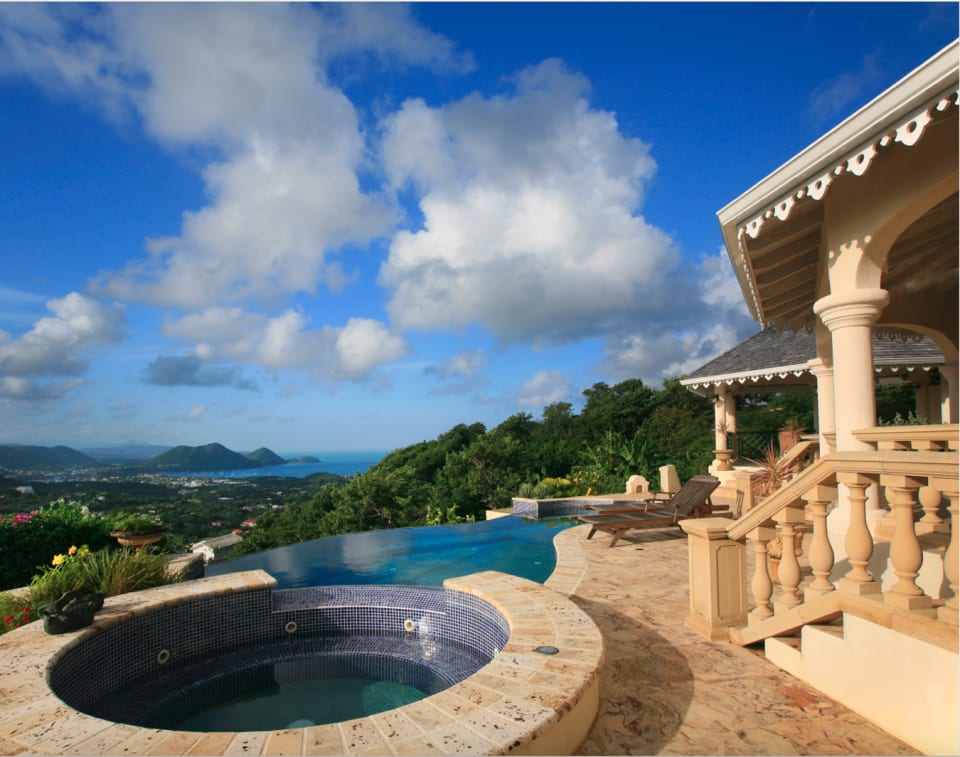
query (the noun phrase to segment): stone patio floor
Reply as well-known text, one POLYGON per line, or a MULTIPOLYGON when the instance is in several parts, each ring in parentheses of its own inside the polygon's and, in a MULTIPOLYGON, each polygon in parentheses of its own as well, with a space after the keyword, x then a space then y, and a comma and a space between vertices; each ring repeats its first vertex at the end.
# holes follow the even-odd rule
POLYGON ((587 563, 584 575, 571 597, 598 625, 605 641, 606 656, 601 678, 601 699, 597 719, 577 755, 681 754, 686 755, 850 755, 919 754, 915 749, 767 661, 761 648, 743 648, 730 644, 710 642, 682 626, 689 609, 687 537, 676 528, 629 532, 612 548, 608 548, 609 536, 601 533, 586 541, 587 525, 563 532, 582 546, 587 563))

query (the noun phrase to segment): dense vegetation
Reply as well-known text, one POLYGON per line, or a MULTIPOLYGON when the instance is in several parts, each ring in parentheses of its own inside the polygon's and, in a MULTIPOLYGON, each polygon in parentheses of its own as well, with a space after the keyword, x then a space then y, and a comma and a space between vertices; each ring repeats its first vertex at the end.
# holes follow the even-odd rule
MULTIPOLYGON (((324 487, 314 497, 262 515, 239 549, 243 554, 330 535, 375 529, 439 524, 484 518, 484 510, 508 507, 516 495, 541 497, 624 491, 625 480, 632 474, 643 474, 656 488, 661 465, 674 464, 682 481, 705 472, 712 458, 715 441, 712 402, 683 389, 678 379, 666 381, 662 389, 652 389, 634 378, 612 386, 600 382, 583 392, 586 400, 581 413, 574 413, 571 403, 560 402, 547 406, 538 421, 525 412, 511 416, 489 432, 481 423, 458 425, 434 439, 396 450, 366 472, 341 485, 324 487)), ((809 393, 788 393, 764 396, 744 396, 737 399, 738 436, 751 443, 758 459, 780 430, 789 425, 802 430, 814 429, 813 396, 809 393)), ((877 387, 879 423, 889 423, 907 417, 914 403, 912 387, 877 387)))
MULTIPOLYGON (((28 533, 12 520, 13 513, 30 514, 57 500, 85 507, 95 516, 113 516, 120 510, 155 514, 170 529, 161 547, 166 551, 187 551, 189 543, 235 529, 254 519, 239 550, 247 553, 328 535, 376 529, 437 524, 484 518, 484 510, 507 507, 516 495, 543 497, 621 491, 628 476, 640 473, 657 487, 659 466, 674 463, 682 480, 707 470, 714 444, 713 411, 709 400, 690 393, 674 379, 654 390, 637 379, 610 386, 601 382, 584 391, 584 408, 577 414, 570 403, 560 402, 545 407, 539 420, 526 413, 517 413, 489 431, 482 423, 459 424, 433 440, 397 449, 363 474, 350 479, 327 473, 302 478, 252 478, 187 486, 161 476, 132 476, 115 480, 33 482, 33 494, 17 491, 18 481, 0 478, 0 514, 8 514, 0 526, 0 574, 0 587, 23 585, 51 556, 81 542, 95 549, 110 542, 107 524, 66 513, 62 524, 38 517, 28 533)), ((738 398, 738 437, 751 438, 760 450, 788 421, 808 430, 813 427, 813 406, 810 394, 738 398)), ((899 422, 912 417, 913 394, 907 386, 878 388, 878 422, 899 422)))
MULTIPOLYGON (((660 465, 674 463, 682 480, 705 471, 713 455, 713 410, 710 401, 689 392, 675 380, 667 381, 661 389, 653 389, 635 378, 612 386, 600 382, 584 391, 585 405, 577 414, 570 403, 560 402, 546 406, 539 421, 526 413, 517 413, 489 431, 480 423, 458 425, 434 439, 396 450, 366 472, 341 486, 324 487, 313 499, 261 516, 239 549, 246 553, 328 535, 374 529, 436 524, 483 518, 485 510, 507 507, 518 493, 540 495, 622 491, 629 475, 642 474, 656 486, 660 465)), ((784 413, 769 410, 767 424, 775 431, 784 420, 784 413)))

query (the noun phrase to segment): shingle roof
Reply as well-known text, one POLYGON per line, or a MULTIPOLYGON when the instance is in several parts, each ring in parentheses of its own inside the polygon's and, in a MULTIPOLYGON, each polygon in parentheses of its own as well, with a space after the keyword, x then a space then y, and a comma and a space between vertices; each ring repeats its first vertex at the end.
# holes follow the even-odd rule
MULTIPOLYGON (((806 362, 816 357, 816 343, 814 334, 805 330, 798 331, 767 329, 759 332, 725 353, 715 358, 689 374, 680 382, 685 385, 708 383, 722 377, 727 379, 765 374, 782 374, 806 372, 806 362)), ((873 340, 874 362, 876 366, 927 366, 945 363, 942 352, 931 339, 925 337, 915 340, 890 339, 874 335, 873 340)))

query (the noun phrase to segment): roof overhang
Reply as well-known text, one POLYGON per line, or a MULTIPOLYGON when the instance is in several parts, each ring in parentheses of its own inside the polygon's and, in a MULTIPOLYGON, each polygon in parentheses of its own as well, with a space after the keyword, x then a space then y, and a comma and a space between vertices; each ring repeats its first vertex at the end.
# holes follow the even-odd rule
POLYGON ((889 153, 895 145, 912 146, 920 140, 930 124, 941 119, 955 118, 958 102, 958 53, 960 42, 956 40, 717 213, 723 237, 745 299, 753 317, 764 327, 810 328, 816 321, 811 307, 816 298, 817 276, 822 257, 820 228, 823 215, 823 200, 835 179, 845 174, 862 177, 879 153, 889 153))

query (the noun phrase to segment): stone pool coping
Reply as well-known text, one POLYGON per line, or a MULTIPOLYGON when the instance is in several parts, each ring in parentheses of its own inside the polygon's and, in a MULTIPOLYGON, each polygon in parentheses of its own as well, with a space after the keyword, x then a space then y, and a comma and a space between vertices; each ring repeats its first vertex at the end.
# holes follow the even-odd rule
POLYGON ((585 736, 596 714, 599 695, 599 673, 603 659, 603 639, 595 623, 567 597, 576 589, 586 570, 586 559, 576 539, 563 530, 554 539, 558 557, 556 569, 544 585, 492 570, 447 580, 443 586, 484 599, 504 615, 511 629, 510 640, 498 656, 465 681, 413 704, 364 718, 301 729, 232 733, 201 733, 144 728, 102 720, 76 711, 57 698, 47 686, 47 669, 68 649, 106 627, 157 609, 207 596, 276 586, 276 580, 262 570, 212 577, 109 598, 91 627, 55 637, 44 633, 40 621, 0 636, 0 754, 272 755, 489 754, 570 754, 585 736), (540 646, 555 646, 560 653, 548 657, 533 651, 540 646))

